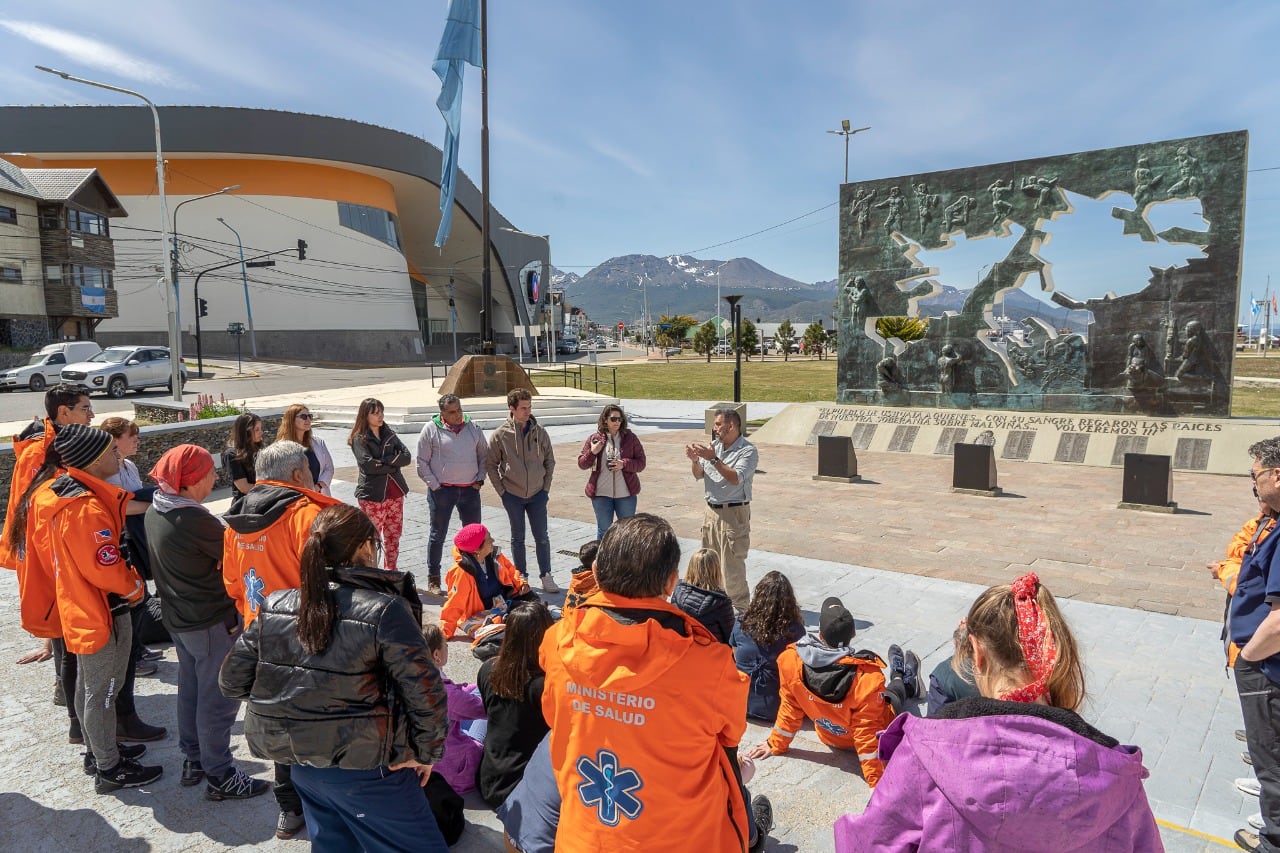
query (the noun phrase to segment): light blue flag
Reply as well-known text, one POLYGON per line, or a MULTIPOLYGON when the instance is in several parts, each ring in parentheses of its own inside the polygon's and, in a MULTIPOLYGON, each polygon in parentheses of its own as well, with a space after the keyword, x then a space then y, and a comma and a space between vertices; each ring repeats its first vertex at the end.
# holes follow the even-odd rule
POLYGON ((480 68, 481 62, 481 44, 480 11, 478 0, 450 0, 447 20, 432 68, 443 84, 436 104, 446 122, 446 134, 443 148, 440 203, 441 219, 435 243, 436 248, 443 247, 450 233, 456 189, 456 178, 461 122, 464 62, 480 68))
POLYGON ((1256 317, 1258 313, 1259 309, 1259 304, 1257 300, 1253 297, 1252 292, 1250 296, 1251 310, 1251 314, 1256 317))

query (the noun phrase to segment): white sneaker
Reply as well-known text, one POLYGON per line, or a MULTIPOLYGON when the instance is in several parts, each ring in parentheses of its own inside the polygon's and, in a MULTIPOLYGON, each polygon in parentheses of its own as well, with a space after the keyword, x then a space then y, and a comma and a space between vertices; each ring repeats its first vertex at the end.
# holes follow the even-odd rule
POLYGON ((1246 794, 1256 797, 1260 797, 1260 784, 1256 777, 1235 778, 1234 783, 1237 789, 1246 794))
POLYGON ((1247 820, 1249 825, 1256 830, 1261 831, 1264 827, 1264 822, 1261 813, 1251 815, 1247 820))
POLYGON ((543 592, 553 594, 561 592, 560 588, 549 573, 541 577, 541 585, 543 592))

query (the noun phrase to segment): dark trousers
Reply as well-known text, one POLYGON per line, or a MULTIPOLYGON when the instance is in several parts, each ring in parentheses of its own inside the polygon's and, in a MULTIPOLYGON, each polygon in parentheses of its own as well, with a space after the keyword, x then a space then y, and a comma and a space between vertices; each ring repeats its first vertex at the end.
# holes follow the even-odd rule
POLYGON ((415 772, 408 769, 392 771, 385 767, 371 770, 351 770, 298 765, 293 768, 293 778, 303 802, 307 825, 314 853, 345 853, 352 850, 385 851, 448 851, 415 772))
POLYGON ((1269 853, 1280 851, 1280 685, 1270 680, 1257 665, 1238 657, 1235 666, 1235 678, 1243 715, 1248 748, 1254 771, 1261 785, 1260 804, 1265 827, 1259 834, 1261 842, 1257 849, 1269 853))
POLYGON ((440 582, 442 556, 451 518, 456 506, 462 525, 481 522, 481 502, 479 490, 469 486, 442 486, 434 491, 429 491, 428 498, 430 513, 430 531, 428 551, 428 580, 440 582))
MULTIPOLYGON (((72 698, 75 694, 77 679, 77 656, 67 651, 64 640, 59 638, 52 640, 51 646, 56 673, 63 686, 64 695, 68 698, 67 705, 68 717, 73 720, 78 719, 72 698)), ((122 718, 136 713, 134 698, 134 688, 136 665, 136 658, 131 656, 127 667, 125 679, 115 700, 117 715, 122 718)))
POLYGON ((240 634, 239 617, 233 616, 228 622, 193 631, 172 634, 179 663, 177 694, 179 745, 185 759, 199 763, 211 779, 222 780, 233 770, 230 742, 231 730, 240 707, 240 701, 223 697, 218 682, 221 665, 240 634))
POLYGON ((512 561, 521 574, 528 578, 525 544, 526 516, 534 539, 536 558, 540 576, 548 576, 551 571, 551 550, 548 531, 548 516, 547 512, 548 492, 544 489, 527 498, 521 498, 509 492, 502 493, 502 502, 510 520, 512 561))
POLYGON ((274 783, 273 792, 281 812, 303 813, 303 803, 292 781, 292 765, 275 763, 274 768, 274 783))

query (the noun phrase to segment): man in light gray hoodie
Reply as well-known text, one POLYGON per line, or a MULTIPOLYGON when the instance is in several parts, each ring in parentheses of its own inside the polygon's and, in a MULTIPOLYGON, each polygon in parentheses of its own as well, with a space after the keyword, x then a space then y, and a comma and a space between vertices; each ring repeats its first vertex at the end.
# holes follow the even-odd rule
POLYGON ((482 430, 463 413, 459 396, 448 393, 439 399, 440 413, 429 421, 420 435, 417 450, 417 473, 429 488, 428 499, 431 512, 428 563, 428 594, 441 595, 441 560, 451 518, 456 506, 462 526, 481 522, 481 503, 479 491, 484 484, 488 447, 482 430))

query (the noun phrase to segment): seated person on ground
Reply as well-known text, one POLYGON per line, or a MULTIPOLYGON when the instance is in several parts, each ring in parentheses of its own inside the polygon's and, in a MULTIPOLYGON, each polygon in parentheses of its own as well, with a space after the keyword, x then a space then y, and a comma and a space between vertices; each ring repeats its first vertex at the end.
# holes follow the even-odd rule
MULTIPOLYGON (((960 699, 978 696, 979 692, 974 682, 969 658, 954 654, 938 664, 929 676, 927 715, 931 717, 936 715, 941 708, 960 699)), ((962 643, 967 642, 967 633, 963 621, 953 634, 954 651, 959 652, 962 643)))
POLYGON ((598 590, 594 572, 594 565, 599 543, 596 539, 583 544, 580 548, 579 553, 580 565, 572 570, 572 576, 569 589, 566 595, 563 607, 563 614, 567 616, 572 610, 581 605, 584 601, 598 590))
POLYGON ((777 659, 785 648, 805 636, 805 624, 790 581, 780 572, 770 571, 757 583, 749 605, 740 622, 734 626, 731 638, 737 668, 751 680, 747 706, 747 716, 765 721, 772 725, 776 718, 779 706, 779 676, 777 659))
POLYGON ((732 602, 724 590, 724 582, 718 552, 704 548, 694 552, 690 559, 684 579, 678 582, 671 596, 671 603, 703 624, 718 641, 729 644, 734 622, 734 615, 732 602))
POLYGON ((454 536, 454 565, 446 574, 447 595, 441 610, 440 624, 446 639, 452 638, 459 628, 468 636, 474 636, 479 629, 491 623, 501 623, 508 609, 517 601, 539 601, 525 580, 506 556, 496 552, 492 538, 484 524, 468 524, 454 536))
POLYGON ((878 733, 888 726, 896 715, 883 696, 886 686, 883 673, 884 661, 869 651, 854 652, 848 645, 855 634, 853 617, 837 597, 824 600, 820 613, 818 637, 806 636, 784 651, 778 659, 780 678, 780 707, 775 724, 767 742, 752 748, 747 754, 750 758, 761 759, 785 753, 807 717, 813 720, 818 739, 829 747, 856 750, 866 784, 874 788, 883 772, 884 765, 878 756, 878 733))

